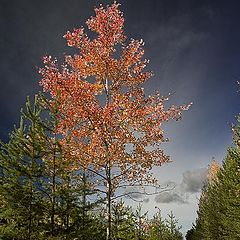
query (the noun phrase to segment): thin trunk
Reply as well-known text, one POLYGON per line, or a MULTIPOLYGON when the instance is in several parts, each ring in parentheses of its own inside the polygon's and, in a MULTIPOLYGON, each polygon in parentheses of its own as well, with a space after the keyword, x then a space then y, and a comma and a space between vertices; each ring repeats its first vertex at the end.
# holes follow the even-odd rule
POLYGON ((83 232, 82 239, 85 240, 85 235, 86 225, 85 227, 86 221, 86 211, 85 213, 86 209, 86 174, 84 169, 83 176, 83 189, 82 204, 82 226, 83 232))
POLYGON ((69 227, 69 214, 67 214, 66 219, 66 227, 68 233, 69 227))
MULTIPOLYGON (((106 205, 107 211, 107 229, 106 240, 112 240, 112 231, 111 206, 112 189, 111 172, 111 166, 110 159, 108 159, 108 162, 106 170, 107 184, 107 207, 106 205)), ((106 102, 106 107, 109 103, 110 105, 110 95, 108 85, 108 80, 106 77, 105 82, 106 102)), ((105 141, 106 149, 109 155, 108 143, 105 139, 105 141)))
POLYGON ((29 206, 29 217, 28 232, 28 239, 31 240, 31 236, 32 224, 32 185, 31 187, 31 196, 29 206))
POLYGON ((112 227, 111 210, 111 197, 112 193, 111 178, 111 171, 110 164, 108 164, 107 171, 107 229, 106 240, 112 240, 112 227))
MULTIPOLYGON (((67 198, 66 201, 67 201, 67 205, 66 218, 66 227, 68 233, 69 230, 69 220, 70 214, 71 202, 69 202, 69 198, 67 198)), ((68 194, 69 192, 71 187, 70 186, 70 178, 68 175, 67 180, 67 184, 68 182, 67 186, 68 194)))
POLYGON ((51 221, 51 236, 53 237, 55 233, 55 219, 54 221, 55 213, 55 177, 56 173, 54 172, 56 171, 55 166, 55 156, 56 152, 55 147, 54 145, 53 160, 53 167, 52 184, 52 204, 51 221))
MULTIPOLYGON (((32 224, 32 209, 33 193, 33 180, 31 175, 30 177, 30 193, 29 210, 29 216, 28 233, 28 239, 31 240, 32 224)), ((34 159, 35 161, 34 156, 35 158, 34 149, 34 140, 33 143, 31 154, 31 162, 30 166, 31 172, 30 174, 32 174, 34 170, 33 167, 34 169, 34 159)), ((33 122, 33 129, 35 129, 35 125, 33 122)))

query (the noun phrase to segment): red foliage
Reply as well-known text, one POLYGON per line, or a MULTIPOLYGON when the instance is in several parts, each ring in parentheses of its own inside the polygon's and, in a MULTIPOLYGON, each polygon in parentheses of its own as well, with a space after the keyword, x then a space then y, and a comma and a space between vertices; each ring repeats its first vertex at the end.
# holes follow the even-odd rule
POLYGON ((142 84, 152 76, 152 72, 143 72, 148 61, 142 58, 144 53, 142 40, 132 40, 127 44, 123 29, 124 19, 116 2, 105 9, 101 6, 95 9, 96 16, 89 19, 86 23, 89 29, 97 33, 97 37, 93 39, 89 38, 82 28, 66 33, 65 37, 69 46, 77 48, 79 52, 73 56, 66 56, 64 65, 58 67, 57 62, 50 57, 44 57, 45 67, 40 69, 40 73, 43 77, 40 83, 44 90, 50 92, 52 99, 57 99, 59 108, 57 132, 63 136, 62 143, 67 156, 87 167, 92 166, 97 169, 104 167, 107 163, 109 167, 119 167, 129 180, 139 179, 149 181, 153 178, 147 174, 152 165, 159 166, 170 159, 160 148, 160 144, 165 141, 161 124, 171 119, 179 119, 183 110, 187 110, 190 106, 171 107, 165 111, 164 104, 166 100, 157 95, 145 97, 142 84), (121 45, 121 56, 115 58, 116 46, 121 45))

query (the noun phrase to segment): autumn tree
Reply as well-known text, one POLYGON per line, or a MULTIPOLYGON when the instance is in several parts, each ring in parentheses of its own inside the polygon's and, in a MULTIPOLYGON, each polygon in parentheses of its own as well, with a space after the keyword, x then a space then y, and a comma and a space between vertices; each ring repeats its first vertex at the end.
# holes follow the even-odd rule
POLYGON ((83 27, 74 30, 65 34, 68 46, 77 48, 76 54, 72 56, 66 55, 64 63, 58 66, 57 61, 50 56, 44 57, 45 67, 38 70, 42 76, 40 83, 45 92, 49 92, 51 97, 50 102, 58 101, 59 111, 56 132, 61 138, 61 144, 63 152, 65 158, 78 164, 83 168, 97 175, 102 185, 99 191, 106 195, 107 225, 107 239, 111 239, 111 205, 115 196, 116 189, 126 184, 152 184, 156 182, 149 170, 154 166, 160 166, 170 160, 161 149, 161 143, 166 141, 164 135, 162 124, 171 119, 179 119, 183 110, 187 110, 189 106, 172 107, 164 109, 166 99, 158 94, 145 97, 143 85, 153 74, 144 70, 149 60, 143 59, 144 52, 142 40, 132 40, 128 41, 123 29, 124 21, 123 15, 119 9, 119 5, 115 1, 111 6, 95 8, 95 16, 86 21, 88 28, 95 33, 94 38, 89 38, 83 27))
POLYGON ((212 158, 212 160, 208 168, 207 175, 207 180, 209 184, 210 184, 217 181, 217 175, 220 169, 220 166, 214 158, 212 158))

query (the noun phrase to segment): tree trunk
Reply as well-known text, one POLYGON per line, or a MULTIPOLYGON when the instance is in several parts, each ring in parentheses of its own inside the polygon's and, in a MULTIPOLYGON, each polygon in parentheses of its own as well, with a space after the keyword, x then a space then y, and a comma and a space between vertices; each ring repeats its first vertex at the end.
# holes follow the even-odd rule
POLYGON ((85 227, 86 223, 86 186, 87 188, 86 183, 86 173, 84 169, 83 176, 83 191, 82 202, 83 200, 82 205, 82 228, 83 232, 82 239, 85 240, 85 235, 86 225, 85 227))
MULTIPOLYGON (((31 240, 32 225, 32 195, 30 200, 29 207, 29 217, 28 232, 28 239, 31 240)), ((32 193, 32 187, 31 189, 31 195, 32 193)))
POLYGON ((55 147, 54 145, 53 160, 53 167, 52 184, 52 204, 51 221, 51 236, 53 237, 55 233, 55 219, 54 221, 55 213, 55 174, 56 176, 55 170, 56 172, 55 165, 55 159, 56 161, 55 157, 57 156, 55 156, 56 152, 55 147))
POLYGON ((112 193, 111 178, 111 171, 110 164, 108 164, 107 171, 107 207, 106 205, 107 211, 107 229, 106 240, 112 240, 112 227, 111 210, 111 197, 112 193))

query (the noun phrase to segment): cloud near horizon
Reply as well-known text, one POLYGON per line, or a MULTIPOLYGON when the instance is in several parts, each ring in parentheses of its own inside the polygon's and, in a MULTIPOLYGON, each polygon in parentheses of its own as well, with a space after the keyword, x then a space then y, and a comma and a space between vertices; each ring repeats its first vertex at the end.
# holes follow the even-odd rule
POLYGON ((155 202, 158 203, 173 203, 184 204, 188 202, 183 198, 183 197, 178 194, 174 192, 164 192, 160 194, 155 197, 155 202))
POLYGON ((175 183, 176 187, 172 190, 168 192, 164 192, 159 194, 155 197, 155 202, 158 203, 173 203, 184 204, 188 203, 187 198, 188 200, 189 194, 192 194, 199 193, 204 185, 206 181, 207 177, 207 168, 198 168, 200 169, 195 169, 191 171, 185 171, 182 175, 182 182, 179 184, 175 183))
POLYGON ((201 168, 191 171, 187 171, 183 173, 183 178, 182 182, 180 186, 182 188, 182 192, 191 193, 195 193, 200 192, 205 183, 207 179, 207 168, 201 168))

